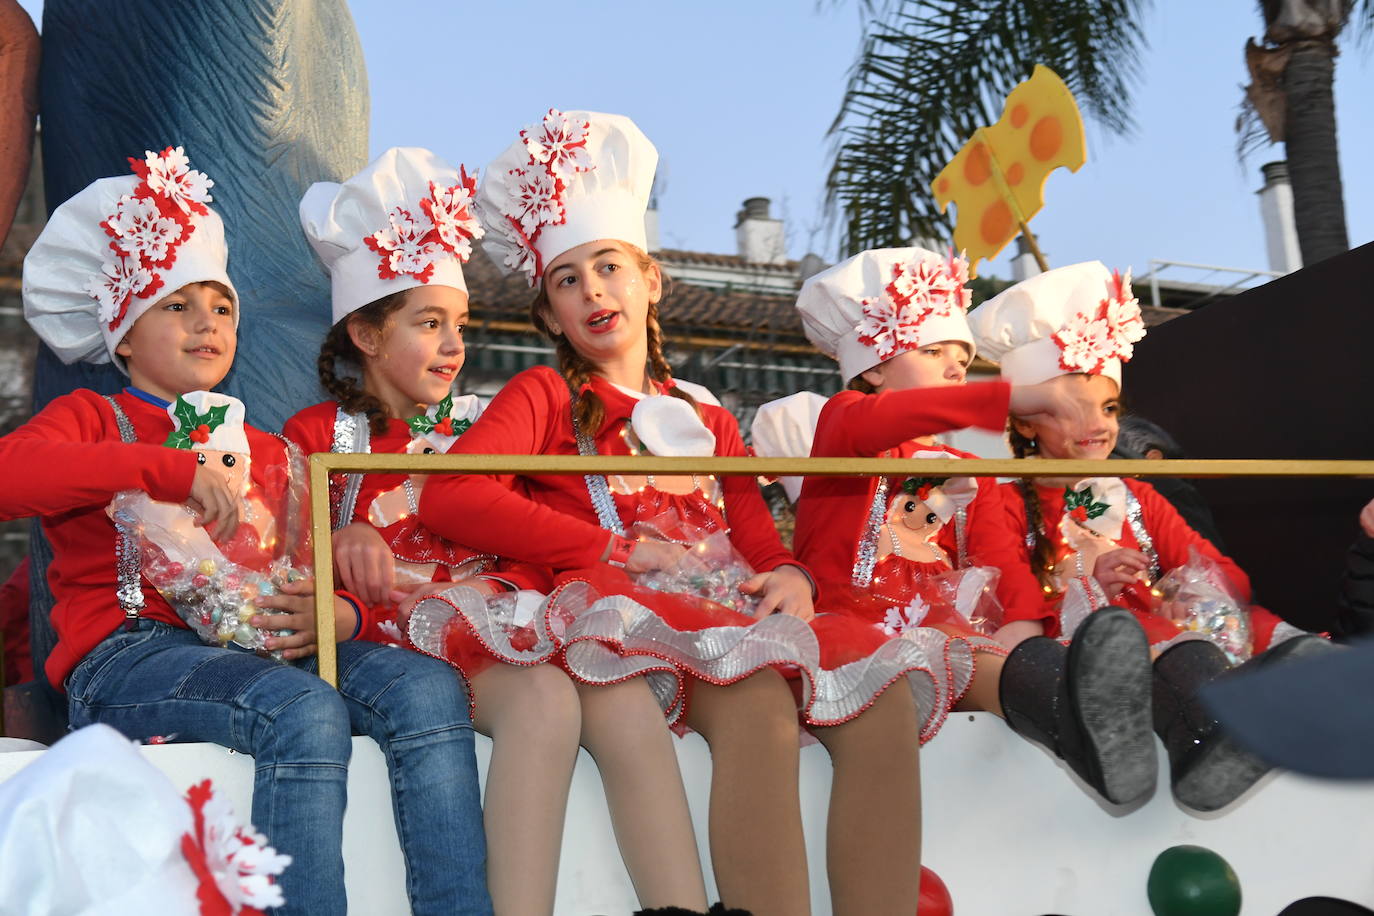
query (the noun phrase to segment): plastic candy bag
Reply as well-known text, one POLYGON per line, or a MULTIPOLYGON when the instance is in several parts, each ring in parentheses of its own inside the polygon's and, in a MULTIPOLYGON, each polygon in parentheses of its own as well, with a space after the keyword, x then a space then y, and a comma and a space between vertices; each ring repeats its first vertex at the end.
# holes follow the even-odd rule
POLYGON ((631 575, 636 583, 658 591, 690 595, 706 599, 752 617, 758 598, 740 593, 739 586, 755 575, 754 570, 729 540, 728 531, 718 529, 708 531, 683 520, 677 511, 670 509, 650 519, 636 523, 629 533, 638 540, 660 540, 685 546, 686 552, 671 570, 658 570, 631 575))
POLYGON ((1244 662, 1253 654, 1253 642, 1249 610, 1237 599, 1219 564, 1190 547, 1189 560, 1185 565, 1171 570, 1158 581, 1155 588, 1163 601, 1171 601, 1183 604, 1187 610, 1186 616, 1180 623, 1183 631, 1193 633, 1217 645, 1235 665, 1244 662))
POLYGON ((276 594, 283 584, 309 577, 310 534, 305 463, 299 448, 288 444, 283 461, 264 465, 256 458, 241 498, 241 522, 229 539, 215 537, 212 531, 195 525, 195 515, 186 505, 154 501, 143 491, 121 491, 106 510, 121 533, 132 535, 141 552, 143 577, 154 586, 180 616, 207 644, 224 646, 231 643, 280 660, 280 651, 266 651, 265 640, 272 635, 289 635, 289 630, 254 627, 249 621, 254 616, 282 613, 255 605, 254 598, 276 594))

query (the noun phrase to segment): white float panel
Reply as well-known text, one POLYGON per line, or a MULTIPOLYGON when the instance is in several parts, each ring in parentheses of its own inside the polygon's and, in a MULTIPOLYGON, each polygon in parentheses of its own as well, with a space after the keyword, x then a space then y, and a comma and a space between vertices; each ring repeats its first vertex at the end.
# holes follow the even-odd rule
MULTIPOLYGON (((1098 803, 1051 755, 1017 736, 989 714, 955 714, 922 753, 924 861, 946 881, 959 916, 1151 916, 1144 887, 1156 854, 1178 843, 1202 845, 1225 857, 1237 872, 1244 895, 1243 916, 1270 916, 1304 896, 1328 895, 1374 906, 1374 783, 1336 783, 1283 774, 1268 777, 1224 812, 1202 817, 1180 808, 1170 796, 1162 747, 1160 786, 1150 801, 1130 811, 1098 803)), ((391 811, 384 757, 371 739, 355 738, 345 828, 346 879, 352 911, 377 916, 405 916, 404 872, 391 811)), ((584 752, 574 775, 563 844, 557 914, 627 914, 636 908, 632 887, 617 852, 595 764, 584 752)), ((207 777, 232 799, 237 813, 246 818, 251 806, 252 759, 210 744, 148 746, 143 752, 182 789, 207 777)), ((801 786, 814 909, 817 916, 830 913, 825 890, 824 841, 831 768, 823 747, 813 744, 802 750, 801 786)), ((705 863, 710 754, 700 737, 691 734, 676 743, 705 863)), ((0 781, 35 759, 41 751, 0 752, 0 781)), ((484 781, 491 743, 478 737, 478 765, 484 781)))

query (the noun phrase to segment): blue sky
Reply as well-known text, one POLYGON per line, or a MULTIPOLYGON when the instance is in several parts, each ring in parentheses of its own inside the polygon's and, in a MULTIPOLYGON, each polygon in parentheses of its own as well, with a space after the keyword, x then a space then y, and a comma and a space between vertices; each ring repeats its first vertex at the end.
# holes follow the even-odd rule
MULTIPOLYGON (((560 3, 538 2, 456 3, 451 0, 356 0, 351 5, 366 55, 372 91, 372 152, 394 145, 426 145, 453 162, 481 167, 549 106, 618 112, 632 116, 659 148, 666 174, 660 205, 664 245, 716 253, 734 251, 733 214, 746 196, 768 196, 789 224, 789 253, 796 258, 810 250, 834 258, 821 204, 830 148, 825 134, 834 117, 861 37, 857 4, 786 0, 560 3)), ((1095 258, 1144 274, 1151 258, 1253 268, 1268 267, 1256 196, 1260 164, 1281 156, 1281 148, 1269 148, 1237 164, 1233 127, 1245 74, 1242 51, 1246 38, 1257 33, 1260 19, 1252 2, 1160 0, 1146 18, 1147 50, 1133 107, 1139 127, 1129 138, 1110 136, 1088 123, 1089 163, 1078 173, 1051 176, 1046 207, 1032 224, 1052 265, 1095 258)), ((1358 102, 1374 81, 1374 43, 1362 48, 1349 38, 1337 63, 1337 109, 1351 246, 1374 240, 1374 172, 1362 165, 1374 143, 1374 107, 1358 102)), ((1007 276, 1005 257, 983 272, 1007 276)), ((38 19, 39 0, 20 1, 38 19)))

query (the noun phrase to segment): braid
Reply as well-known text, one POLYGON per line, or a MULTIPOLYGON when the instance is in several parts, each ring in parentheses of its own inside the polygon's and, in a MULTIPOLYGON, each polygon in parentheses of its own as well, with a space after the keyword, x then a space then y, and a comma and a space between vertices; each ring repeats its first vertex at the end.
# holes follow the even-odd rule
POLYGON ((337 366, 340 359, 363 370, 364 357, 355 344, 348 330, 350 321, 357 321, 382 332, 389 316, 404 304, 405 291, 379 299, 357 310, 333 326, 327 334, 322 344, 317 362, 318 375, 322 386, 328 394, 336 400, 344 411, 351 414, 362 413, 368 418, 369 427, 373 435, 382 435, 386 430, 389 413, 384 404, 376 397, 366 391, 361 378, 337 374, 337 366))
MULTIPOLYGON (((1045 525, 1041 503, 1033 481, 1027 478, 1019 478, 1017 484, 1025 505, 1028 533, 1031 538, 1030 565, 1035 576, 1042 586, 1055 588, 1050 570, 1054 563, 1055 555, 1053 545, 1044 529, 1045 525)), ((1039 453, 1034 441, 1027 439, 1009 423, 1008 436, 1013 453, 1016 458, 1025 458, 1039 453)))
MULTIPOLYGON (((646 326, 648 349, 648 370, 651 378, 661 383, 668 383, 672 377, 671 367, 662 353, 660 328, 657 303, 650 303, 647 315, 646 326)), ((674 385, 667 393, 687 402, 701 419, 700 405, 692 395, 674 385)))

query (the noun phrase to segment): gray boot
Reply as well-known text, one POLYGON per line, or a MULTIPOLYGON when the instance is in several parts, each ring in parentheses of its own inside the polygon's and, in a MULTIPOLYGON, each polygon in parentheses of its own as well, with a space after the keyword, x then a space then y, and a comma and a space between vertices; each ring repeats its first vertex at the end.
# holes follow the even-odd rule
POLYGON ((1129 611, 1109 607, 1096 611, 1079 626, 1068 648, 1047 637, 1034 637, 1019 644, 1006 659, 998 689, 1006 721, 1017 732, 1047 747, 1111 804, 1126 805, 1149 796, 1155 787, 1158 766, 1150 722, 1150 661, 1148 641, 1140 625, 1129 611))
MULTIPOLYGON (((1154 728, 1164 743, 1169 756, 1173 791, 1180 804, 1199 811, 1214 811, 1229 805, 1272 768, 1232 739, 1196 696, 1200 687, 1231 670, 1230 662, 1218 647, 1204 640, 1190 640, 1172 646, 1155 660, 1153 684, 1154 728)), ((1236 670, 1265 666, 1333 649, 1328 641, 1313 634, 1292 638, 1252 658, 1236 670)))

